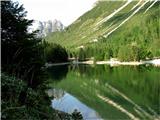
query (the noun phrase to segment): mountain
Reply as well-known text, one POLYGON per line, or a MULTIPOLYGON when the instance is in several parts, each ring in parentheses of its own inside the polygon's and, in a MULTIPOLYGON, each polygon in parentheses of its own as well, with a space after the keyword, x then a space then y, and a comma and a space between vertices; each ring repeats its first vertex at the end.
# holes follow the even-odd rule
POLYGON ((51 21, 53 20, 43 21, 34 21, 33 28, 30 28, 31 31, 35 30, 39 30, 38 36, 43 37, 44 37, 50 34, 51 33, 59 31, 62 31, 64 28, 64 26, 61 22, 61 21, 54 19, 56 20, 51 21))
POLYGON ((75 54, 79 53, 79 51, 83 49, 83 54, 88 57, 94 57, 100 60, 108 59, 112 57, 120 58, 120 59, 124 60, 124 57, 128 56, 127 60, 137 60, 152 57, 160 57, 160 16, 160 1, 157 0, 153 1, 140 0, 138 1, 131 0, 127 1, 105 1, 101 0, 103 1, 98 1, 92 9, 81 16, 73 23, 69 26, 62 32, 56 32, 47 36, 46 39, 48 42, 60 44, 67 48, 75 54), (137 57, 141 56, 141 58, 137 57))

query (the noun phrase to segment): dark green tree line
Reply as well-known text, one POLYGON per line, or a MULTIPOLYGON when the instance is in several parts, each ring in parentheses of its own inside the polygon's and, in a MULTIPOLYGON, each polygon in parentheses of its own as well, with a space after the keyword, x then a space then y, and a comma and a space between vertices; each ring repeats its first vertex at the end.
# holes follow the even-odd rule
POLYGON ((51 63, 55 63, 68 62, 68 55, 67 50, 63 47, 57 44, 54 44, 45 42, 45 58, 46 62, 51 63))

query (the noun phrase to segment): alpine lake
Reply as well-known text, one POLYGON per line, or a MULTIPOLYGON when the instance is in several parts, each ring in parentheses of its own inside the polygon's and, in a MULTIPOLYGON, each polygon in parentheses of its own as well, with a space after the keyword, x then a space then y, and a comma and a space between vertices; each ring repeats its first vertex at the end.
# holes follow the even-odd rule
POLYGON ((46 91, 51 99, 51 106, 55 109, 68 113, 72 114, 74 110, 79 111, 85 120, 109 119, 109 120, 122 119, 150 119, 148 120, 160 119, 160 67, 155 67, 151 65, 129 66, 121 66, 99 65, 61 65, 48 68, 49 80, 49 87, 51 88, 46 91))

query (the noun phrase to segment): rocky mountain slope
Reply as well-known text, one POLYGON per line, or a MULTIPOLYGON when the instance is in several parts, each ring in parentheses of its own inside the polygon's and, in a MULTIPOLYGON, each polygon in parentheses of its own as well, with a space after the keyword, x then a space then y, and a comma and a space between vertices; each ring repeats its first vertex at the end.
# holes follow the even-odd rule
POLYGON ((47 41, 60 44, 74 51, 78 49, 78 48, 82 48, 86 51, 90 51, 87 56, 90 57, 95 55, 94 51, 96 51, 103 54, 103 58, 109 54, 109 50, 113 54, 108 56, 113 57, 117 57, 123 51, 127 50, 128 47, 134 47, 140 51, 145 49, 146 54, 150 54, 151 51, 153 56, 160 56, 160 50, 157 48, 160 48, 160 18, 160 1, 156 0, 140 0, 138 1, 130 0, 127 1, 98 1, 94 7, 94 8, 87 12, 76 20, 75 22, 68 27, 62 32, 56 32, 46 37, 47 41), (126 50, 121 49, 122 47, 127 49, 126 50))
POLYGON ((55 19, 55 20, 41 21, 34 21, 33 27, 29 29, 32 31, 33 30, 39 30, 38 36, 43 37, 44 37, 50 34, 51 33, 59 31, 62 31, 64 28, 64 26, 61 22, 61 21, 55 19))

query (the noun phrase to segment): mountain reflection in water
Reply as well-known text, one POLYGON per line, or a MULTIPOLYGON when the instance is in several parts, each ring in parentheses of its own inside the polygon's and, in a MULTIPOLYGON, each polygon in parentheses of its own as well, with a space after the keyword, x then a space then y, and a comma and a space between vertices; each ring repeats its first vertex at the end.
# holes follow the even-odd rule
POLYGON ((52 101, 52 107, 55 109, 71 114, 72 113, 76 110, 78 110, 80 113, 81 111, 81 113, 83 117, 83 119, 100 119, 99 115, 95 112, 96 111, 90 108, 86 105, 70 94, 60 89, 59 90, 53 89, 49 89, 47 92, 50 98, 51 96, 55 98, 52 101))
MULTIPOLYGON (((73 66, 68 66, 68 71, 62 79, 58 79, 51 77, 53 71, 49 71, 50 77, 51 75, 49 86, 52 88, 57 89, 56 91, 52 89, 51 94, 55 99, 51 101, 53 107, 66 112, 71 113, 76 109, 80 111, 83 115, 85 120, 88 117, 94 117, 106 119, 150 119, 148 120, 160 119, 160 106, 159 102, 160 98, 159 99, 160 94, 159 90, 160 84, 160 69, 157 67, 145 65, 141 66, 125 66, 111 67, 107 65, 97 65, 93 66, 85 65, 81 65, 73 66), (67 90, 67 93, 63 92, 67 90)), ((53 66, 54 74, 60 72, 64 72, 54 67, 53 66)))

